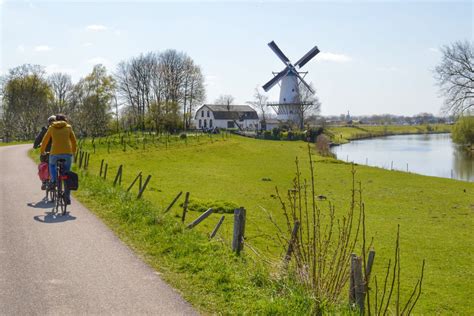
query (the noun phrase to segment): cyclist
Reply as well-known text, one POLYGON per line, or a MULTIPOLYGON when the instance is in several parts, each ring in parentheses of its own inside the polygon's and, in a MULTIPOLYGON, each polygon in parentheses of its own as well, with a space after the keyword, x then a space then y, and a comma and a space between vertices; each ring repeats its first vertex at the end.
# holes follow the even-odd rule
MULTIPOLYGON (((48 129, 48 128, 56 119, 55 115, 53 115, 48 118, 48 125, 41 128, 41 130, 36 137, 33 146, 35 149, 40 147, 42 140, 48 129)), ((42 163, 44 162, 48 162, 49 154, 39 156, 42 163)), ((48 181, 43 179, 41 189, 45 191, 47 184, 48 186, 48 181)), ((52 143, 53 142, 49 141, 46 147, 46 152, 49 153, 52 143)))
MULTIPOLYGON (((36 137, 33 146, 34 149, 39 148, 44 137, 49 127, 56 119, 55 115, 53 115, 48 118, 48 125, 42 127, 40 132, 39 133, 36 137)), ((46 152, 49 152, 51 148, 51 142, 49 142, 46 148, 46 152)))
MULTIPOLYGON (((76 138, 72 128, 67 122, 67 118, 62 114, 56 114, 56 121, 51 124, 46 133, 42 141, 41 148, 41 154, 44 154, 46 150, 46 144, 52 139, 52 145, 49 158, 50 177, 52 182, 56 182, 56 163, 60 158, 65 160, 64 166, 66 171, 70 171, 72 161, 72 157, 76 150, 77 143, 76 142, 76 138)), ((70 191, 65 187, 65 194, 66 204, 70 204, 70 191)))

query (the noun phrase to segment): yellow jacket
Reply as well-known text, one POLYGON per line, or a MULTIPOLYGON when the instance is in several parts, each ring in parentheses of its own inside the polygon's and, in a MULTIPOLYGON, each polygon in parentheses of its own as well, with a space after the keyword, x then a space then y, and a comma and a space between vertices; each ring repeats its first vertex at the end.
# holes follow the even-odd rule
POLYGON ((75 154, 77 145, 76 138, 71 126, 64 121, 58 121, 53 123, 48 129, 42 141, 40 150, 43 154, 50 139, 52 139, 52 145, 51 149, 50 154, 54 155, 63 154, 75 154))

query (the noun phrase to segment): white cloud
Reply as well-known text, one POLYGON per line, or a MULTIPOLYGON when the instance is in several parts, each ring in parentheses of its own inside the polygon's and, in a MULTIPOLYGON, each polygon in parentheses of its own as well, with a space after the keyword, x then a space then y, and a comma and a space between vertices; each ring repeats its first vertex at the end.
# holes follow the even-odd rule
POLYGON ((52 49, 52 48, 46 45, 40 45, 35 47, 34 46, 34 51, 38 52, 42 52, 51 51, 52 49))
POLYGON ((26 52, 25 51, 25 47, 23 45, 19 45, 17 48, 17 52, 22 53, 26 52))
POLYGON ((120 36, 122 34, 120 30, 115 30, 114 33, 116 36, 120 36))
POLYGON ((438 48, 430 47, 429 50, 430 52, 437 53, 439 52, 439 49, 438 48))
POLYGON ((316 61, 327 61, 332 62, 343 63, 352 61, 352 58, 349 56, 342 54, 327 52, 322 52, 318 54, 316 58, 316 61))
POLYGON ((102 31, 106 31, 108 28, 106 26, 98 24, 92 24, 94 25, 89 25, 85 28, 89 31, 98 32, 102 31))
POLYGON ((93 45, 93 43, 89 42, 85 42, 87 43, 83 43, 83 47, 89 47, 93 45))

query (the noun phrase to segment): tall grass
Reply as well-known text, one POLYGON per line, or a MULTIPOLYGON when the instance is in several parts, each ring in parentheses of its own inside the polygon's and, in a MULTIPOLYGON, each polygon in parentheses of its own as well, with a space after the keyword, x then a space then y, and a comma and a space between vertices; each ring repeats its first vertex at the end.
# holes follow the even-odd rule
MULTIPOLYGON (((401 272, 400 259, 399 230, 397 234, 393 272, 390 273, 391 260, 388 267, 383 288, 379 290, 376 277, 374 279, 376 283, 375 292, 371 292, 369 287, 371 264, 368 264, 367 253, 373 245, 373 240, 367 245, 366 238, 365 211, 361 183, 356 184, 356 170, 353 164, 351 174, 352 184, 349 208, 336 216, 336 207, 330 202, 323 202, 328 205, 322 209, 320 200, 325 200, 324 196, 317 194, 314 165, 311 150, 308 143, 310 180, 302 179, 298 157, 295 161, 296 173, 291 188, 284 195, 276 186, 276 195, 280 203, 286 226, 282 228, 270 215, 270 219, 277 228, 277 238, 286 252, 284 266, 311 294, 315 301, 317 312, 321 313, 326 306, 334 306, 340 304, 343 292, 347 289, 351 274, 351 263, 354 258, 358 258, 354 253, 359 247, 362 254, 363 272, 362 284, 363 298, 358 310, 362 313, 385 315, 392 306, 391 312, 397 315, 410 314, 420 297, 424 268, 424 260, 422 268, 421 276, 405 304, 400 301, 400 276, 401 272), (294 260, 288 264, 292 254, 294 260), (372 299, 374 306, 370 305, 372 299)), ((355 286, 351 281, 351 287, 355 286)))

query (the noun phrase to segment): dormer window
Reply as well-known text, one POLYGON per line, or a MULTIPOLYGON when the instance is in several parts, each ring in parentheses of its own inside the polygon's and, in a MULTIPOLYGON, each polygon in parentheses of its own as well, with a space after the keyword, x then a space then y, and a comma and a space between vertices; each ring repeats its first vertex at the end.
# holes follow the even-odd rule
POLYGON ((207 117, 210 117, 210 113, 211 112, 207 111, 207 117))
POLYGON ((204 117, 204 111, 201 112, 201 117, 204 117))

